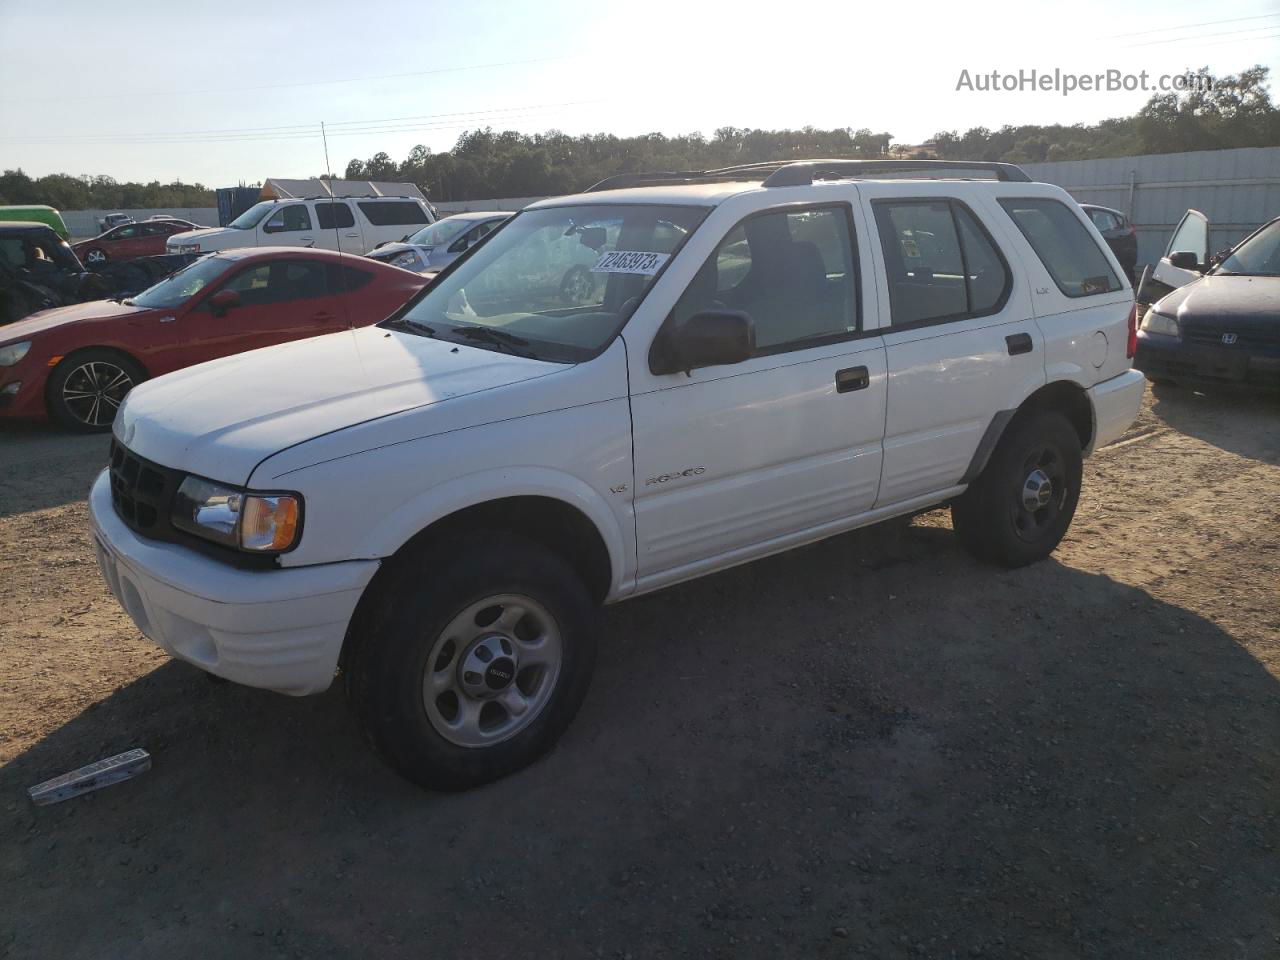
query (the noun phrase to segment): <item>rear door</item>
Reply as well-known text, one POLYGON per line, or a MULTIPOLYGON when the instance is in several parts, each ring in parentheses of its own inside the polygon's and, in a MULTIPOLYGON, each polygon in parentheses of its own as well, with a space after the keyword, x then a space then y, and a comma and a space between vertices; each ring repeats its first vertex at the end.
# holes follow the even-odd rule
POLYGON ((1105 246, 1101 246, 1085 225, 1080 209, 1068 199, 1049 196, 1001 196, 997 203, 1011 225, 1012 240, 1024 254, 1020 258, 1035 290, 1034 309, 1044 340, 1044 363, 1048 381, 1069 380, 1086 387, 1124 372, 1130 365, 1127 349, 1133 295, 1105 246))
POLYGON ((424 205, 415 200, 395 198, 357 199, 356 205, 365 222, 362 226, 366 251, 384 242, 398 242, 430 223, 431 218, 424 205))
POLYGON ((1175 267, 1170 259, 1174 253, 1189 252, 1194 254, 1201 268, 1207 270, 1209 258, 1209 224, 1206 216, 1197 210, 1189 209, 1174 231, 1164 254, 1155 268, 1154 279, 1171 289, 1180 287, 1200 278, 1203 270, 1175 267))
POLYGON ((952 184, 864 184, 878 236, 879 282, 884 286, 881 319, 888 369, 887 410, 884 442, 884 463, 877 508, 937 493, 965 482, 979 444, 998 411, 1015 406, 1044 382, 1043 341, 1034 321, 1027 284, 990 227, 990 210, 983 209, 976 191, 961 195, 952 184))
POLYGON ((353 212, 350 200, 336 200, 328 201, 320 200, 313 204, 320 236, 316 245, 356 255, 362 255, 366 249, 362 229, 353 212))

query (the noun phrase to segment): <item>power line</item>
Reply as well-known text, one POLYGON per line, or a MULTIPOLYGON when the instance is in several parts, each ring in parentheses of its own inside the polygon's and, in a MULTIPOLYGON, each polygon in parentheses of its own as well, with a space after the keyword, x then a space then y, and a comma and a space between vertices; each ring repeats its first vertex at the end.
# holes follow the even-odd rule
POLYGON ((582 54, 577 54, 457 66, 391 74, 344 78, 231 87, 226 86, 198 89, 177 88, 148 90, 124 93, 77 95, 0 100, 0 103, 31 103, 173 96, 187 97, 195 95, 221 93, 234 93, 259 90, 278 89, 416 77, 482 69, 563 61, 581 58, 582 54))
MULTIPOLYGON (((133 143, 142 144, 160 141, 205 142, 238 139, 272 139, 304 132, 310 137, 316 128, 315 122, 252 127, 114 134, 87 134, 43 137, 0 137, 4 142, 24 142, 35 140, 44 143, 86 144, 103 143, 133 143)), ((601 102, 603 98, 596 99, 433 114, 331 122, 325 123, 331 134, 360 129, 376 132, 379 126, 420 121, 468 118, 468 122, 482 122, 486 119, 502 119, 504 115, 536 110, 571 107, 601 102)), ((434 124, 412 124, 426 128, 434 124)))
MULTIPOLYGON (((291 131, 281 134, 257 134, 202 138, 180 137, 136 141, 124 140, 101 140, 86 145, 101 146, 119 143, 132 146, 156 146, 197 143, 202 144, 270 141, 275 142, 320 139, 320 133, 314 128, 304 131, 291 131)), ((463 122, 393 125, 345 130, 327 133, 330 138, 348 136, 369 136, 402 133, 459 129, 465 129, 484 119, 479 118, 463 122)), ((554 116, 562 111, 552 109, 507 115, 501 119, 512 121, 554 116)), ((29 138, 13 143, 40 144, 49 142, 38 138, 29 138)), ((51 145, 72 146, 64 141, 54 141, 51 145)))
MULTIPOLYGON (((1254 27, 1234 30, 1180 37, 1166 38, 1138 43, 1123 44, 1127 48, 1132 48, 1183 42, 1201 42, 1206 39, 1236 36, 1242 34, 1255 34, 1259 27, 1254 27)), ((1268 25, 1260 29, 1266 29, 1272 25, 1268 25)))
POLYGON ((1224 24, 1280 17, 1280 12, 1260 15, 1244 17, 1214 20, 1176 26, 1156 28, 1140 31, 1110 35, 1109 39, 1118 39, 1136 36, 1141 36, 1184 29, 1189 29, 1206 26, 1216 26, 1224 24))

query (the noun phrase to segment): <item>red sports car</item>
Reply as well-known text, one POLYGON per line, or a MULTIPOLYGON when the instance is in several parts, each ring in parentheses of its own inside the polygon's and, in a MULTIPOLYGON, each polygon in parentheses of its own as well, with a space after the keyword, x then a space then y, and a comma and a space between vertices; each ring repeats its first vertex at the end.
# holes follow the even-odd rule
POLYGON ((123 260, 146 256, 163 255, 166 251, 166 240, 171 235, 201 228, 196 225, 179 219, 165 219, 125 224, 108 230, 97 237, 73 244, 72 248, 83 263, 91 269, 110 260, 123 260))
POLYGON ((108 430, 121 403, 134 383, 205 361, 269 345, 372 324, 386 318, 427 283, 424 277, 368 259, 324 250, 262 247, 222 252, 202 258, 132 299, 96 301, 43 311, 0 329, 0 418, 51 418, 75 430, 91 432, 108 430))

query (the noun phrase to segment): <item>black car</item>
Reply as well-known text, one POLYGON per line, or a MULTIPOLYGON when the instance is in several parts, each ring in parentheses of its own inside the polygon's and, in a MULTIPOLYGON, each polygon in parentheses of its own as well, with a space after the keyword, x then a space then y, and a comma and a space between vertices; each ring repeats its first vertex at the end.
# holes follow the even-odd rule
POLYGON ((37 311, 103 298, 132 296, 157 283, 199 256, 190 254, 145 257, 126 262, 108 264, 98 272, 87 271, 70 246, 44 223, 12 221, 0 223, 0 325, 15 322, 37 311))
POLYGON ((1137 259, 1137 248, 1136 229, 1124 214, 1114 209, 1090 204, 1081 204, 1082 209, 1086 212, 1110 248, 1132 282, 1134 278, 1137 259))
POLYGON ((0 223, 0 323, 13 322, 37 310, 81 301, 104 293, 106 288, 102 281, 87 272, 68 244, 44 223, 14 221, 0 223))
POLYGON ((1280 217, 1264 225, 1235 247, 1229 255, 1200 278, 1165 295, 1150 307, 1141 323, 1134 366, 1153 381, 1210 385, 1239 385, 1280 390, 1280 217))

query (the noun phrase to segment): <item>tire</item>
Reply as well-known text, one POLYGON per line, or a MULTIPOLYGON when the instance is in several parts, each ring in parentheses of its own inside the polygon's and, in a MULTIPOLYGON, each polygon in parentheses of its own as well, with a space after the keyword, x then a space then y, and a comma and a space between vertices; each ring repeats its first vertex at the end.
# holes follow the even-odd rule
POLYGON ((963 545, 978 559, 1014 569, 1045 558, 1055 549, 1069 527, 1078 502, 1082 473, 1082 456, 1079 435, 1066 417, 1057 412, 1032 410, 1019 414, 1009 425, 980 476, 952 506, 953 526, 963 545))
POLYGON ((92 348, 69 355, 54 370, 47 383, 46 402, 50 416, 61 425, 77 432, 96 433, 110 430, 116 412, 130 389, 146 378, 141 366, 124 354, 104 348, 92 348))
POLYGON ((94 269, 99 267, 106 263, 109 258, 105 250, 96 247, 87 250, 83 262, 90 269, 94 269))
POLYGON ((561 556, 527 539, 487 529, 436 542, 398 556, 363 603, 348 638, 343 670, 348 700, 373 748, 388 764, 412 782, 434 790, 457 791, 481 785, 520 770, 550 750, 573 719, 586 694, 596 657, 596 608, 582 580, 561 556))

